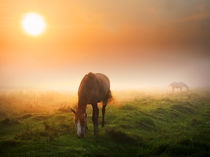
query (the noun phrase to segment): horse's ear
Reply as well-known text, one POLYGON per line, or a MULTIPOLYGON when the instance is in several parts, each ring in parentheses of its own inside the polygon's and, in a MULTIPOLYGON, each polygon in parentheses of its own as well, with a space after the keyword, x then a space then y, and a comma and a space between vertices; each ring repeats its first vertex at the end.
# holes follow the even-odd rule
POLYGON ((76 111, 75 110, 71 108, 71 110, 75 115, 76 113, 76 111))

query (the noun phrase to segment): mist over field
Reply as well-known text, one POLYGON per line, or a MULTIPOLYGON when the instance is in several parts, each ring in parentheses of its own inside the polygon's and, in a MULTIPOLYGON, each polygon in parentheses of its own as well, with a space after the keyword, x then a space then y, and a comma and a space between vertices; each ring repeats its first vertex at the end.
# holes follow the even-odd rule
MULTIPOLYGON (((106 52, 97 51, 100 56, 94 55, 94 58, 85 58, 81 56, 78 61, 71 58, 63 61, 63 59, 54 60, 50 57, 47 61, 43 63, 38 60, 34 61, 33 54, 27 54, 20 58, 16 57, 15 61, 12 59, 9 60, 9 64, 2 65, 0 69, 1 76, 0 89, 15 88, 20 89, 24 88, 29 89, 51 90, 66 91, 77 91, 80 82, 83 76, 89 72, 99 72, 107 74, 111 81, 111 87, 113 90, 128 89, 149 89, 151 88, 166 89, 169 84, 174 81, 179 81, 186 82, 191 88, 209 87, 209 80, 210 76, 209 67, 209 54, 201 51, 192 52, 181 50, 170 50, 166 51, 152 50, 153 51, 145 50, 130 50, 117 55, 114 53, 109 56, 105 56, 106 52), (126 53, 130 56, 125 57, 126 53)), ((89 52, 84 52, 84 55, 89 52)))

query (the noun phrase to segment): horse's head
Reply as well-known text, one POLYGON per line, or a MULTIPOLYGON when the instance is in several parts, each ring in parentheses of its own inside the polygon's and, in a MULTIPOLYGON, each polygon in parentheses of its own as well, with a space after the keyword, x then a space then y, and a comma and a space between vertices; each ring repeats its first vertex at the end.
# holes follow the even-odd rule
POLYGON ((85 137, 84 136, 87 129, 87 115, 84 111, 84 113, 76 112, 75 110, 71 109, 71 110, 74 114, 74 118, 77 130, 77 134, 79 138, 85 137))

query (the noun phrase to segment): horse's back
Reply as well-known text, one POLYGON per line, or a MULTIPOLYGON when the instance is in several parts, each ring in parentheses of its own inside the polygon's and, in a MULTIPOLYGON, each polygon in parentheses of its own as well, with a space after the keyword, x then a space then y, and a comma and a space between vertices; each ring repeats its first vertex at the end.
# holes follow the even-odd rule
POLYGON ((183 82, 179 82, 179 85, 182 86, 187 86, 187 84, 183 82))
POLYGON ((91 73, 86 74, 82 80, 80 84, 79 90, 78 92, 78 96, 82 99, 86 99, 84 100, 88 102, 86 103, 92 103, 102 101, 107 98, 107 96, 110 92, 110 82, 107 76, 103 74, 99 73, 95 73, 89 72, 91 73))
POLYGON ((168 85, 171 86, 173 88, 174 88, 178 87, 178 83, 177 82, 173 82, 170 84, 168 85))
POLYGON ((100 86, 105 89, 107 90, 110 89, 110 83, 109 78, 105 75, 101 73, 97 73, 95 74, 99 85, 100 86))
POLYGON ((173 88, 181 88, 179 89, 186 88, 188 91, 189 89, 189 88, 187 84, 183 82, 174 82, 169 85, 173 88))

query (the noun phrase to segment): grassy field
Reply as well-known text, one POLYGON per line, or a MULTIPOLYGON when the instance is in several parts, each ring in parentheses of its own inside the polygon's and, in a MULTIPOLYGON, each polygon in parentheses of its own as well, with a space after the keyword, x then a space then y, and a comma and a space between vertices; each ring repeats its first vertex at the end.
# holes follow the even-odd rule
MULTIPOLYGON (((84 139, 78 139, 76 136, 76 131, 73 119, 73 115, 69 110, 69 106, 76 103, 76 98, 67 94, 51 93, 45 93, 34 96, 34 93, 1 93, 0 98, 0 157, 9 156, 14 157, 32 156, 30 157, 43 156, 48 157, 61 156, 71 157, 78 156, 131 156, 159 156, 163 157, 172 156, 185 156, 202 157, 210 156, 210 91, 196 90, 189 93, 179 93, 173 94, 161 93, 157 94, 128 93, 116 94, 115 99, 107 108, 105 120, 106 124, 104 128, 99 127, 99 135, 96 137, 93 136, 93 129, 91 117, 92 111, 90 105, 87 110, 88 116, 88 124, 89 130, 84 139), (130 94, 131 96, 121 100, 117 95, 126 96, 130 94)), ((101 120, 101 109, 100 111, 100 122, 101 120)))

